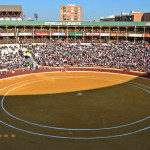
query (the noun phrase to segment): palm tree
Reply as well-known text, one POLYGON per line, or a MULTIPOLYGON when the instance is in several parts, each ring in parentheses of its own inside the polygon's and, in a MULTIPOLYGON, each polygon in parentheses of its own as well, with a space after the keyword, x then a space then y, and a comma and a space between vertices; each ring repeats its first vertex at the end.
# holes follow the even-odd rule
POLYGON ((36 13, 34 13, 34 16, 37 22, 38 19, 38 14, 36 13))

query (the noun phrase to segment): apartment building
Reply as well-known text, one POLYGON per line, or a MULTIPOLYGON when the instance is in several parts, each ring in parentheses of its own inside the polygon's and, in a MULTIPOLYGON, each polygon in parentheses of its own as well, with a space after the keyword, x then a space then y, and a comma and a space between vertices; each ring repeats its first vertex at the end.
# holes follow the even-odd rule
POLYGON ((82 21, 82 7, 81 6, 77 6, 73 4, 69 4, 66 6, 60 6, 60 21, 82 21))

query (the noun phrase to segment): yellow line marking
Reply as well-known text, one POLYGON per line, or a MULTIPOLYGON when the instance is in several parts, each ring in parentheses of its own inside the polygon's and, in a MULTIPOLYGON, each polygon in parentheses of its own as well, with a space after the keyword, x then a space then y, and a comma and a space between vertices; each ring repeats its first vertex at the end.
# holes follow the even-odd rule
POLYGON ((70 132, 67 133, 70 135, 74 134, 70 131, 70 132))
POLYGON ((11 134, 11 137, 14 138, 17 136, 15 134, 11 134))
POLYGON ((64 132, 60 132, 60 135, 64 135, 65 133, 64 132))
POLYGON ((8 138, 10 136, 8 134, 4 134, 4 138, 8 138))

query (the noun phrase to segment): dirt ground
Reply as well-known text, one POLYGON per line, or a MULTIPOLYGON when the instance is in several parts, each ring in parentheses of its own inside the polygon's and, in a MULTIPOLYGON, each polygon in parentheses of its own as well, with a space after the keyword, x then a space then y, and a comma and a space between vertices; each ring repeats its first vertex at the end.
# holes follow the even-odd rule
POLYGON ((150 148, 149 140, 150 136, 150 89, 150 80, 132 76, 108 73, 86 72, 67 72, 63 73, 42 73, 16 77, 0 80, 0 98, 1 102, 0 111, 0 150, 5 150, 9 149, 14 150, 76 150, 98 150, 96 149, 105 150, 149 150, 150 148))

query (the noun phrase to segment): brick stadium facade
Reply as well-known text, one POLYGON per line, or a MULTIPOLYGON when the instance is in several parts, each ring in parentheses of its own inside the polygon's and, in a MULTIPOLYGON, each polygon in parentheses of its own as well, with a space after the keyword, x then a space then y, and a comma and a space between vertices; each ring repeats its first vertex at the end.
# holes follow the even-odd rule
POLYGON ((22 41, 36 43, 42 43, 57 40, 63 40, 75 43, 79 41, 85 43, 93 42, 94 43, 99 43, 105 41, 116 40, 118 41, 123 40, 127 40, 132 41, 136 40, 138 41, 145 40, 150 42, 150 22, 72 22, 46 21, 48 22, 42 21, 7 21, 3 20, 5 21, 0 21, 0 44, 6 44, 19 43, 19 41, 22 41))

